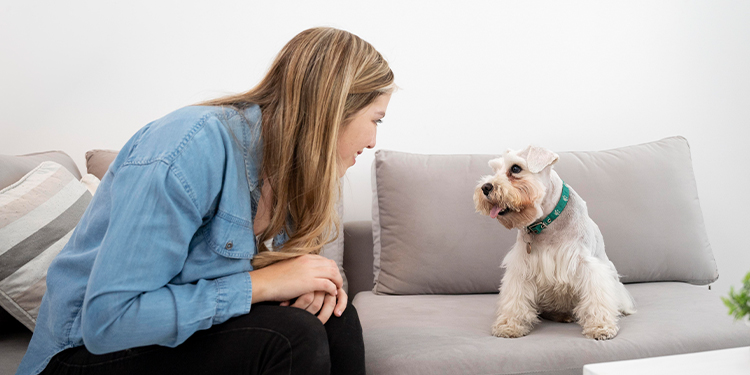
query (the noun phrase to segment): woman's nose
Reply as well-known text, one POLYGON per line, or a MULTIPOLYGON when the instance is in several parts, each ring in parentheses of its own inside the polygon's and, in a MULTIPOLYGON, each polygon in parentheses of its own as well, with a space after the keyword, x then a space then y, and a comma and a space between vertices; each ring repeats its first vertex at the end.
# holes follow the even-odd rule
POLYGON ((376 143, 376 139, 377 131, 374 131, 371 139, 369 143, 366 147, 371 149, 374 148, 376 143))

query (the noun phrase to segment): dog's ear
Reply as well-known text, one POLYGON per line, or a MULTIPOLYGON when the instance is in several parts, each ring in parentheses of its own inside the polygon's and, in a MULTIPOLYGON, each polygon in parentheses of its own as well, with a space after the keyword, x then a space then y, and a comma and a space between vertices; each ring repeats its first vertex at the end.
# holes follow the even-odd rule
POLYGON ((521 151, 518 155, 526 160, 528 170, 533 173, 539 173, 547 167, 557 162, 559 158, 557 154, 547 149, 530 145, 525 149, 521 151))
POLYGON ((496 158, 489 161, 488 164, 494 171, 497 171, 503 168, 504 163, 504 159, 501 157, 497 158, 496 158))

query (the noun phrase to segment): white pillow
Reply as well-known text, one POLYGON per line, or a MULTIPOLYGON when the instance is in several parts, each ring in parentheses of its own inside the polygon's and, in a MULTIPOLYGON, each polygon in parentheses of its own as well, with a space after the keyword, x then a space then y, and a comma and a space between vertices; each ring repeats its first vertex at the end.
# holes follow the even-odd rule
POLYGON ((83 176, 80 182, 85 186, 93 196, 100 183, 100 180, 94 175, 90 173, 84 176, 83 176))
POLYGON ((344 236, 343 232, 344 226, 343 219, 343 199, 341 196, 335 205, 340 219, 340 225, 337 238, 332 242, 326 244, 322 249, 320 255, 333 260, 337 263, 341 275, 343 279, 343 288, 346 293, 348 293, 348 282, 343 267, 344 243, 344 236))

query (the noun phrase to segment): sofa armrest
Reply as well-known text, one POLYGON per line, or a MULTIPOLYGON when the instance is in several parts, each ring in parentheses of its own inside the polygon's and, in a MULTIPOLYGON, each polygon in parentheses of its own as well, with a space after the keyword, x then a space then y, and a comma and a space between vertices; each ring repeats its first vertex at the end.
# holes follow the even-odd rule
POLYGON ((350 300, 359 292, 372 290, 374 284, 373 265, 373 246, 372 225, 372 221, 356 221, 344 223, 344 249, 343 266, 347 275, 350 300))

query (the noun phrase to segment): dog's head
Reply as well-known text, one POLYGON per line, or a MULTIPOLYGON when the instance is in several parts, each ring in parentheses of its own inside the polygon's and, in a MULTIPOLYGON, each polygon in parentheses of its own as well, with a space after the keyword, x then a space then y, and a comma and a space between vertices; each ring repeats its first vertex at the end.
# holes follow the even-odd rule
POLYGON ((543 212, 541 207, 550 179, 551 167, 558 159, 558 155, 551 151, 541 147, 530 146, 520 151, 508 150, 502 157, 491 160, 488 165, 493 169, 494 174, 482 177, 474 190, 474 201, 477 212, 495 218, 508 229, 517 228, 521 229, 529 225, 542 216, 543 212))

